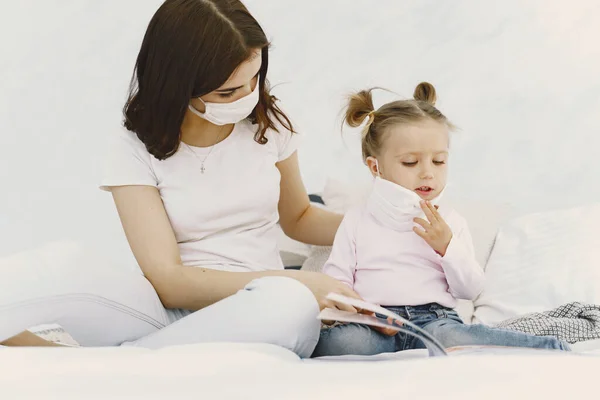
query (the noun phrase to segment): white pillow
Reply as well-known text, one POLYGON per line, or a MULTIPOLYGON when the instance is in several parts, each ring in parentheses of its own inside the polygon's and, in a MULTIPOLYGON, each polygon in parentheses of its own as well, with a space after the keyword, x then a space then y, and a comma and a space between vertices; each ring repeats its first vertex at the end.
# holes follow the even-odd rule
POLYGON ((600 203, 569 209, 531 214, 511 221, 501 228, 497 236, 496 242, 486 268, 486 285, 484 291, 475 302, 475 322, 493 325, 507 319, 532 312, 539 312, 549 310, 566 303, 575 301, 600 304, 600 262, 597 253, 600 248, 600 203))
POLYGON ((481 267, 485 269, 500 226, 504 223, 517 215, 517 209, 507 203, 477 201, 463 198, 449 194, 441 202, 453 208, 466 220, 471 234, 475 252, 475 257, 481 267))

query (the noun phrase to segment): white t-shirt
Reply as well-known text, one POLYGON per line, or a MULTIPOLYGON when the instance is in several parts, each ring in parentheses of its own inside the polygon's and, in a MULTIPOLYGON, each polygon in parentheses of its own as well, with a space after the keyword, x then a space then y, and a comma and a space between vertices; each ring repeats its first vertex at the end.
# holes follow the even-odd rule
POLYGON ((281 128, 279 133, 269 130, 266 134, 269 143, 262 145, 253 140, 258 126, 245 121, 236 124, 230 135, 211 149, 188 146, 182 143, 176 153, 165 160, 160 161, 150 154, 135 133, 124 130, 118 133, 114 145, 110 149, 107 166, 101 189, 110 191, 112 186, 145 185, 157 187, 174 231, 183 264, 230 271, 255 271, 283 269, 278 247, 278 205, 280 194, 280 173, 275 164, 291 156, 297 149, 298 135, 281 128), (205 171, 203 175, 200 171, 203 159, 210 152, 204 163, 205 171))

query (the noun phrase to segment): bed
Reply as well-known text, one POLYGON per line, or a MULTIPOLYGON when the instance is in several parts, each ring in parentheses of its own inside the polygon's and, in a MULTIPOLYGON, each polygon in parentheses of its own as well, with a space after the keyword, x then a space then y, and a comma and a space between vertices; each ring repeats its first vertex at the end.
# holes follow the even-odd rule
MULTIPOLYGON (((263 399, 404 398, 418 399, 583 398, 593 393, 596 376, 600 368, 600 339, 574 344, 574 353, 531 350, 527 351, 458 353, 445 357, 429 358, 424 349, 370 357, 345 357, 301 360, 289 351, 271 345, 218 343, 171 347, 159 350, 132 348, 0 348, 0 399, 50 398, 138 398, 142 399, 185 398, 259 398, 263 399)), ((500 204, 480 204, 450 199, 470 224, 478 258, 486 275, 486 288, 474 302, 462 301, 457 310, 466 323, 485 323, 491 325, 528 313, 548 310, 571 301, 600 304, 600 264, 593 250, 599 248, 600 204, 586 204, 574 208, 517 216, 509 206, 500 204)), ((288 267, 319 270, 328 255, 328 248, 307 246, 282 238, 280 245, 283 259, 288 267)), ((312 200, 341 213, 364 196, 364 189, 329 182, 321 197, 312 196, 312 200)))
POLYGON ((581 354, 552 353, 499 355, 468 355, 430 358, 421 350, 403 352, 401 356, 376 357, 340 360, 299 360, 292 352, 270 345, 214 343, 149 350, 129 348, 77 349, 0 349, 0 398, 5 399, 84 399, 176 399, 186 398, 251 399, 355 399, 384 398, 445 399, 499 399, 510 398, 577 399, 593 393, 593 386, 600 364, 597 350, 581 354))

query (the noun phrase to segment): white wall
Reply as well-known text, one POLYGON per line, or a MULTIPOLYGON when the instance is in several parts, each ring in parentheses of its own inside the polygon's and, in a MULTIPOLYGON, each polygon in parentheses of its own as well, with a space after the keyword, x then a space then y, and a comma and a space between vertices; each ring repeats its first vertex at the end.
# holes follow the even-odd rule
MULTIPOLYGON (((360 161, 356 132, 348 131, 343 144, 339 131, 339 114, 346 93, 373 85, 384 86, 408 97, 419 80, 428 80, 438 88, 440 109, 463 130, 455 136, 451 178, 455 189, 472 198, 511 202, 524 212, 600 201, 600 96, 600 3, 594 0, 552 1, 539 0, 469 1, 325 0, 249 0, 245 2, 261 21, 273 43, 270 80, 279 85, 274 91, 306 137, 299 157, 308 191, 320 191, 328 175, 348 180, 367 175, 360 161)), ((96 189, 100 176, 105 134, 117 128, 134 61, 148 21, 161 2, 157 0, 45 0, 24 0, 5 4, 0 17, 0 173, 2 193, 0 197, 0 256, 59 238, 81 238, 117 258, 129 253, 109 195, 96 189)))

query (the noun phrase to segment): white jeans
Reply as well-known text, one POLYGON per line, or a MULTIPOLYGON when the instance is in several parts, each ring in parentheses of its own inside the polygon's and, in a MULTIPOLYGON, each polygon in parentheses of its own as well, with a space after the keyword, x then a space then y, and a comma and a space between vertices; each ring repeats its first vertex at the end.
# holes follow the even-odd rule
POLYGON ((234 295, 197 312, 165 309, 149 281, 138 272, 80 266, 62 268, 59 262, 35 264, 29 263, 1 270, 0 281, 0 342, 31 327, 42 324, 60 324, 81 346, 114 346, 123 344, 151 348, 206 342, 253 342, 274 344, 287 348, 302 357, 309 357, 318 341, 320 324, 317 318, 318 304, 308 288, 294 279, 282 277, 268 277, 255 280, 234 295))

